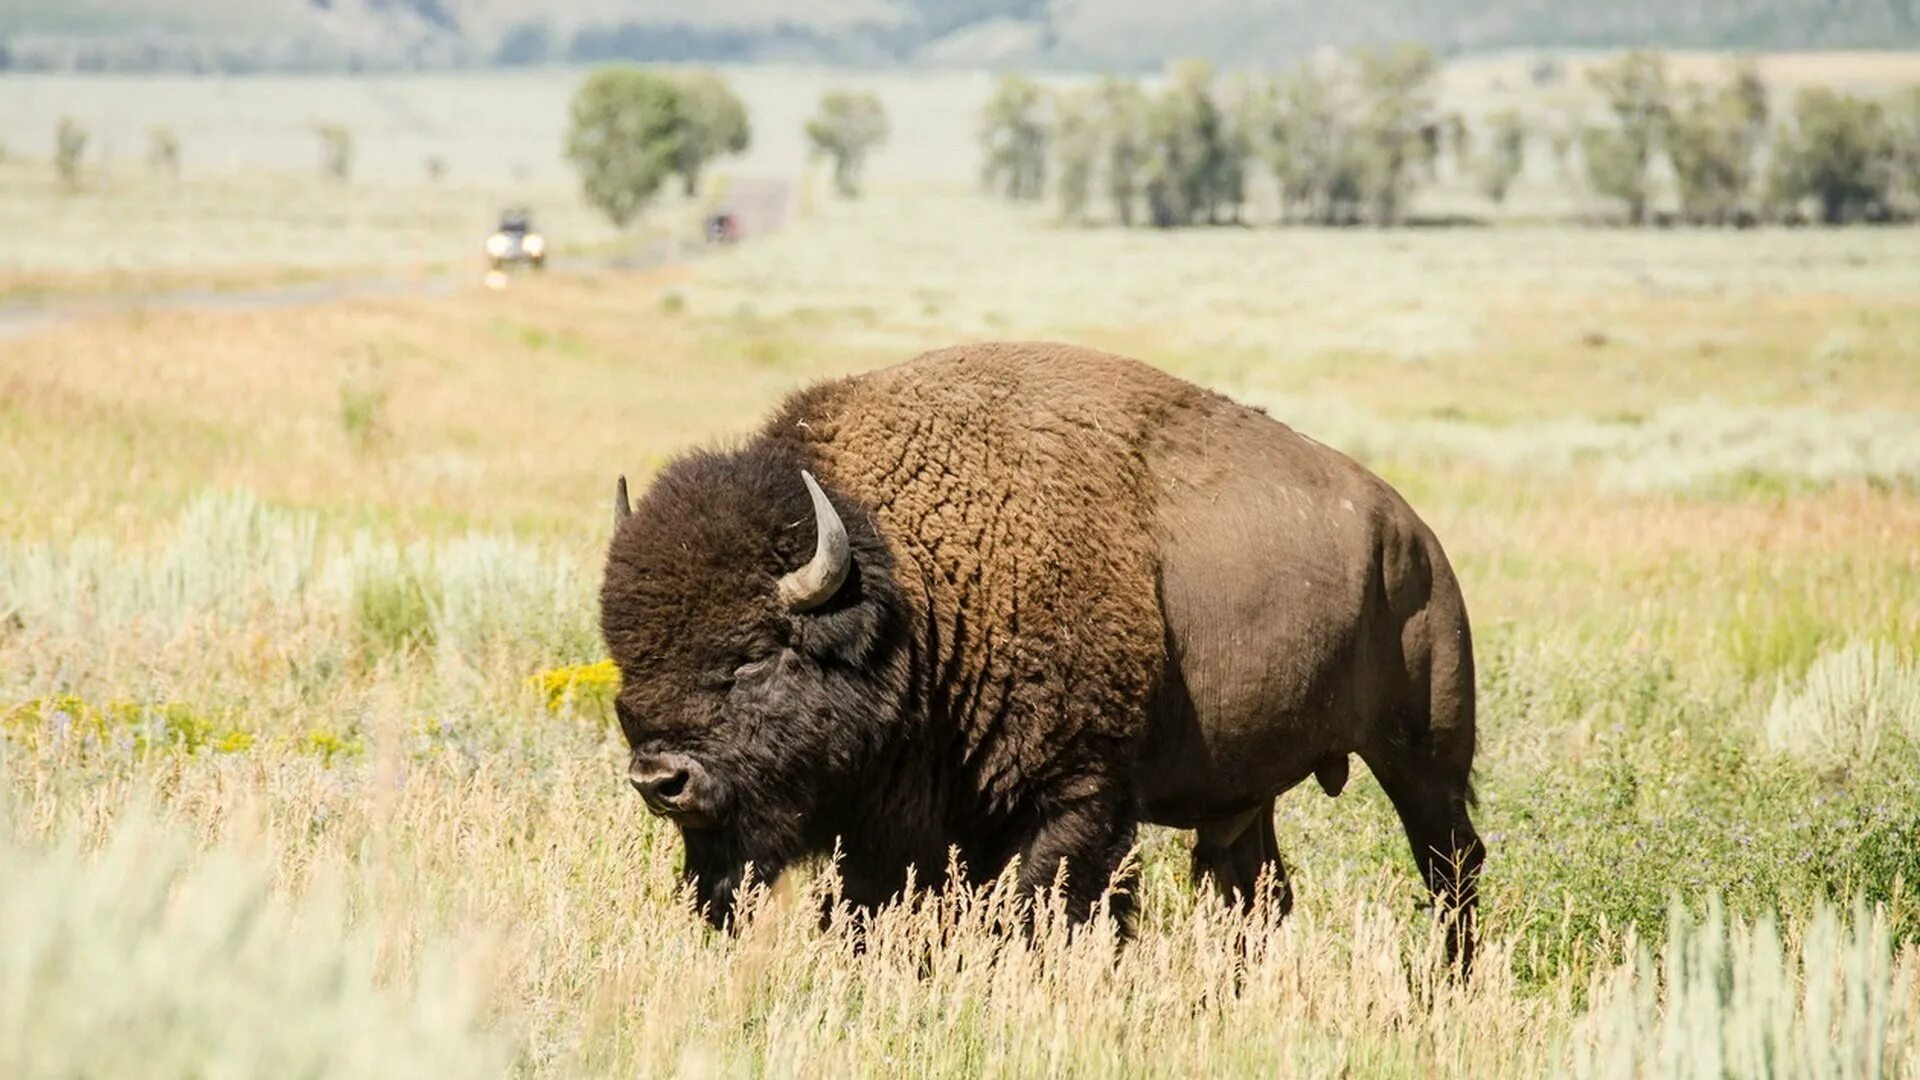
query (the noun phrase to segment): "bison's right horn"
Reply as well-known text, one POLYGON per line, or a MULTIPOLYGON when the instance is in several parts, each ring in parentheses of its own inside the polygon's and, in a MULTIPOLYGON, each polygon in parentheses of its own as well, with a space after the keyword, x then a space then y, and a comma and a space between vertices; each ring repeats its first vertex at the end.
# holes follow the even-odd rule
POLYGON ((627 485, 624 475, 620 475, 617 480, 616 495, 614 502, 614 517, 616 530, 631 516, 631 509, 627 485))
POLYGON ((841 519, 824 492, 810 473, 802 469, 801 475, 811 498, 816 520, 817 534, 815 554, 806 565, 783 576, 778 583, 779 596, 788 607, 797 611, 809 610, 827 602, 842 586, 850 570, 851 556, 847 532, 841 519))

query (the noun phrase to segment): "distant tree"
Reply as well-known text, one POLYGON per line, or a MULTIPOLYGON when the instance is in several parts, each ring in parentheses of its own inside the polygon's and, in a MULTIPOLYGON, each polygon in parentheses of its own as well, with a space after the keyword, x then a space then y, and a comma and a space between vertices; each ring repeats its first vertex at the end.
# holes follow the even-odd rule
POLYGON ((1160 228, 1217 220, 1226 190, 1226 172, 1229 159, 1222 116, 1211 92, 1211 68, 1202 61, 1184 61, 1175 66, 1170 86, 1150 103, 1147 119, 1148 145, 1145 186, 1151 221, 1160 228))
POLYGON ((324 175, 342 183, 351 177, 354 146, 351 131, 343 125, 331 122, 323 122, 314 124, 314 131, 321 144, 321 170, 324 175))
POLYGON ((441 155, 429 155, 424 159, 423 166, 428 181, 432 183, 439 183, 445 179, 449 170, 448 161, 441 155))
POLYGON ((1489 137, 1489 152, 1480 163, 1478 179, 1481 192, 1496 205, 1503 204, 1513 183, 1524 171, 1528 127, 1525 119, 1517 110, 1507 109, 1488 117, 1489 137))
POLYGON ((1456 172, 1464 176, 1470 171, 1474 161, 1474 152, 1471 129, 1462 113, 1455 111, 1447 114, 1442 123, 1443 137, 1446 153, 1452 158, 1456 172))
POLYGON ((1151 105, 1138 83, 1109 76, 1100 83, 1099 91, 1105 148, 1104 158, 1105 194, 1113 205, 1116 219, 1125 227, 1134 224, 1137 204, 1144 185, 1144 173, 1149 155, 1148 117, 1151 105))
POLYGON ((617 226, 626 226, 656 196, 664 181, 680 167, 686 129, 681 110, 681 90, 676 80, 629 65, 599 69, 587 78, 573 97, 566 155, 580 175, 585 197, 617 226))
POLYGON ((1434 118, 1434 81, 1438 68, 1434 54, 1423 46, 1402 46, 1386 50, 1362 50, 1358 55, 1360 86, 1367 108, 1361 141, 1366 165, 1364 194, 1376 226, 1392 226, 1399 222, 1411 199, 1415 166, 1421 159, 1422 131, 1434 118))
POLYGON ((1892 141, 1895 194, 1905 201, 1905 211, 1910 215, 1920 214, 1920 85, 1912 85, 1896 96, 1887 113, 1892 141))
POLYGON ((682 127, 675 170, 682 179, 684 192, 690 196, 697 192, 700 175, 708 163, 722 155, 743 153, 751 142, 751 129, 745 105, 716 73, 701 71, 678 77, 678 110, 682 127))
POLYGON ((1055 98, 1053 144, 1057 165, 1056 185, 1062 218, 1070 222, 1084 222, 1092 199, 1095 175, 1100 159, 1104 121, 1102 114, 1103 97, 1100 86, 1089 86, 1057 94, 1055 98))
POLYGON ((1231 146, 1228 121, 1214 92, 1214 72, 1205 60, 1187 60, 1174 65, 1174 84, 1169 92, 1179 103, 1178 110, 1190 128, 1192 145, 1197 154, 1183 179, 1186 204, 1197 218, 1208 223, 1218 223, 1230 199, 1243 197, 1244 181, 1231 146))
POLYGON ((1419 150, 1418 157, 1421 173, 1429 182, 1438 179, 1441 161, 1445 150, 1445 129, 1444 122, 1439 120, 1431 120, 1421 126, 1419 134, 1419 150))
POLYGON ((156 127, 149 130, 147 161, 149 168, 157 175, 170 180, 178 180, 181 166, 181 147, 178 135, 169 127, 156 127))
POLYGON ((1047 97, 1039 85, 1018 74, 1006 74, 1000 79, 982 114, 980 137, 983 153, 982 182, 988 190, 1014 200, 1039 200, 1044 194, 1049 131, 1046 115, 1047 97))
POLYGON ((885 141, 889 132, 888 120, 879 99, 871 93, 833 91, 824 95, 814 118, 808 121, 805 131, 816 152, 827 155, 833 160, 836 191, 846 197, 858 197, 861 192, 865 161, 871 150, 885 141))
POLYGON ((1303 67, 1282 83, 1279 102, 1265 142, 1266 163, 1273 176, 1279 197, 1281 222, 1288 225, 1299 215, 1311 216, 1318 184, 1315 149, 1316 137, 1328 110, 1324 107, 1326 88, 1311 67, 1303 67))
POLYGON ((1182 107, 1185 103, 1178 88, 1171 88, 1149 101, 1146 117, 1147 147, 1143 177, 1143 185, 1150 223, 1159 229, 1189 224, 1197 208, 1187 199, 1192 190, 1189 182, 1199 171, 1202 151, 1196 140, 1197 133, 1190 117, 1182 107))
POLYGON ((1823 223, 1840 225, 1886 212, 1899 158, 1883 105, 1819 87, 1799 90, 1794 103, 1792 122, 1776 134, 1771 185, 1776 201, 1792 204, 1808 199, 1817 201, 1823 223))
POLYGON ((55 136, 55 171, 62 187, 69 191, 77 190, 81 184, 83 159, 89 136, 85 128, 69 117, 62 117, 57 126, 55 136))
POLYGON ((1264 141, 1274 126, 1276 111, 1273 85, 1270 81, 1242 76, 1235 79, 1222 96, 1223 133, 1216 180, 1216 197, 1233 223, 1241 223, 1247 198, 1248 173, 1264 151, 1264 141))
POLYGON ((1283 223, 1299 217, 1324 225, 1353 223, 1359 217, 1365 168, 1360 141, 1360 129, 1351 64, 1303 65, 1283 83, 1276 118, 1267 143, 1268 164, 1280 189, 1283 223))
POLYGON ((1664 56, 1637 50, 1592 70, 1588 77, 1613 114, 1614 127, 1589 127, 1582 132, 1581 145, 1591 185, 1600 195, 1624 201, 1631 224, 1644 224, 1650 193, 1650 168, 1663 142, 1670 111, 1664 56))
POLYGON ((1569 122, 1567 126, 1553 126, 1548 133, 1549 145, 1556 174, 1563 179, 1570 179, 1572 175, 1572 153, 1575 137, 1574 132, 1580 129, 1578 122, 1576 118, 1569 122))
POLYGON ((1695 85, 1689 85, 1684 103, 1672 111, 1666 134, 1667 151, 1675 172, 1683 215, 1696 223, 1726 223, 1744 211, 1755 182, 1759 153, 1765 141, 1769 112, 1767 90, 1751 61, 1735 68, 1728 83, 1712 94, 1695 85))

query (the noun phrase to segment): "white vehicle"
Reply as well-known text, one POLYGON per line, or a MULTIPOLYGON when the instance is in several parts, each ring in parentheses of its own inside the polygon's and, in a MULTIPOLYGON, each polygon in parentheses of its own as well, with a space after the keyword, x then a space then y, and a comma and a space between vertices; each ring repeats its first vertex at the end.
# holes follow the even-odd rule
POLYGON ((529 264, 536 270, 545 268, 546 239, 532 228, 529 214, 523 209, 504 211, 499 227, 486 241, 485 249, 489 258, 491 272, 501 272, 508 264, 529 264))

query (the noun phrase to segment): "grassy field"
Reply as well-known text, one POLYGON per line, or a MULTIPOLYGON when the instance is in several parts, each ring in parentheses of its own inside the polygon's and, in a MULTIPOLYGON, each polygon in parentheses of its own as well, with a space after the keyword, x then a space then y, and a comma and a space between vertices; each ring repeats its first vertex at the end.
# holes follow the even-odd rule
POLYGON ((897 184, 861 206, 822 204, 784 233, 696 264, 637 273, 587 267, 480 289, 256 310, 125 310, 0 342, 0 921, 0 1073, 22 1076, 243 1074, 942 1075, 1920 1075, 1920 388, 1920 273, 1910 233, 1873 230, 1692 235, 1537 229, 1399 233, 1225 230, 1168 235, 1068 229, 961 194, 897 184), (885 914, 864 956, 813 924, 805 894, 832 884, 824 867, 796 878, 738 941, 714 935, 676 903, 677 846, 623 782, 593 607, 612 476, 643 478, 674 452, 745 431, 787 389, 959 340, 1061 338, 1123 351, 1259 404, 1382 471, 1432 524, 1460 570, 1480 644, 1480 826, 1490 845, 1481 967, 1465 987, 1446 983, 1397 822, 1369 776, 1332 801, 1313 788, 1282 799, 1279 828, 1301 901, 1289 920, 1230 918, 1186 888, 1183 836, 1148 830, 1140 937, 1115 958, 1105 928, 1013 946, 985 932, 1006 896, 949 897, 885 914))

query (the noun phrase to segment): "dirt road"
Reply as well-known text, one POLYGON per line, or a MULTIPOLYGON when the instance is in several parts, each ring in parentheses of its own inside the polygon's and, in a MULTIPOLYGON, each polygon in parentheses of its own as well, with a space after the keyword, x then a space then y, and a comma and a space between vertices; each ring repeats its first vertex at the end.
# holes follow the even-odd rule
MULTIPOLYGON (((0 341, 22 338, 65 323, 146 310, 250 311, 310 305, 361 297, 446 295, 482 284, 483 272, 477 267, 471 272, 445 271, 422 276, 382 275, 243 289, 185 289, 148 293, 106 293, 21 303, 0 303, 0 341)), ((741 240, 767 234, 784 227, 790 215, 793 184, 784 178, 740 177, 730 179, 715 209, 735 216, 741 240)), ((708 250, 702 243, 668 236, 622 256, 554 257, 549 272, 590 269, 643 270, 699 257, 708 250)))

